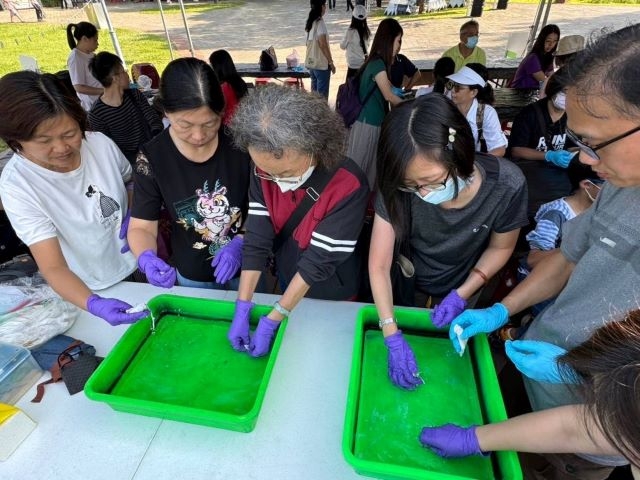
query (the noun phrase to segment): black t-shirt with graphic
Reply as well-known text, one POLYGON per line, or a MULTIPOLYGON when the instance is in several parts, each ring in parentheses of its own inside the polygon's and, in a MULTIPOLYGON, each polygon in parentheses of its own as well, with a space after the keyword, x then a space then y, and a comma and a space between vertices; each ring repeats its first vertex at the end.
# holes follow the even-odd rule
MULTIPOLYGON (((545 98, 522 109, 514 120, 509 140, 509 145, 511 152, 514 147, 522 147, 534 149, 543 152, 550 150, 564 150, 575 146, 566 135, 566 113, 558 121, 553 122, 548 111, 549 98, 545 98), (537 112, 542 115, 542 120, 537 112)), ((527 160, 518 158, 514 156, 513 160, 522 170, 527 180, 529 198, 528 215, 531 219, 541 205, 570 194, 575 187, 572 183, 572 172, 575 168, 579 169, 577 155, 572 162, 570 169, 564 169, 544 160, 527 160)))
POLYGON ((187 159, 177 150, 167 129, 144 146, 136 161, 134 197, 132 212, 133 217, 151 221, 159 219, 161 207, 165 205, 172 220, 172 261, 182 276, 194 281, 211 281, 213 277, 211 261, 217 250, 226 245, 240 229, 246 218, 248 203, 248 192, 250 173, 250 155, 234 148, 228 135, 221 129, 218 135, 219 141, 217 150, 210 159, 202 163, 196 163, 187 159))

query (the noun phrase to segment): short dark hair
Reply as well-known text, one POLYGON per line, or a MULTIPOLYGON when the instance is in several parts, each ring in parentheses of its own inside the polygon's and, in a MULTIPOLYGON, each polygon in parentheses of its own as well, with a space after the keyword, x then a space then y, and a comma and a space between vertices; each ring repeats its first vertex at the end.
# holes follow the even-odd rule
POLYGON ((67 35, 67 39, 70 50, 76 48, 77 44, 83 36, 89 38, 94 38, 98 34, 98 30, 94 25, 89 22, 82 21, 76 24, 71 23, 67 25, 66 29, 67 35))
POLYGON ((546 97, 550 99, 564 89, 564 84, 562 80, 563 74, 563 67, 551 75, 548 79, 545 88, 544 92, 546 97))
POLYGON ((221 86, 215 73, 209 64, 197 58, 179 58, 170 62, 162 73, 159 93, 161 105, 165 112, 171 113, 179 111, 195 109, 205 106, 209 107, 214 113, 221 115, 225 104, 221 86))
MULTIPOLYGON (((640 436, 636 425, 640 417, 640 392, 637 387, 640 377, 640 310, 629 311, 620 321, 612 321, 597 329, 588 339, 559 358, 559 365, 564 375, 574 382, 576 373, 582 382, 579 387, 586 404, 586 414, 597 422, 599 428, 609 442, 633 464, 640 468, 640 436)), ((589 418, 585 418, 588 432, 594 424, 589 418)))
POLYGON ((435 62, 433 69, 434 82, 433 91, 439 93, 444 93, 446 84, 448 80, 446 77, 454 73, 455 71, 455 62, 452 58, 448 57, 442 57, 435 62))
POLYGON ((479 23, 475 20, 470 20, 466 22, 460 27, 459 33, 460 32, 461 33, 469 27, 475 27, 479 29, 479 23))
POLYGON ((577 53, 575 58, 565 66, 563 77, 566 86, 573 87, 580 103, 589 111, 589 100, 595 96, 604 96, 615 110, 624 117, 637 120, 640 113, 640 89, 637 82, 640 77, 640 24, 635 24, 610 33, 602 30, 603 35, 589 41, 585 49, 577 53))
POLYGON ((91 59, 89 63, 89 68, 92 74, 105 88, 111 86, 114 78, 115 70, 117 66, 123 66, 122 61, 117 55, 109 52, 100 52, 91 59))
POLYGON ((0 81, 0 136, 14 152, 22 149, 21 142, 32 140, 38 126, 45 121, 63 115, 67 115, 76 121, 84 135, 87 125, 87 116, 76 95, 72 95, 62 81, 53 74, 41 74, 30 71, 20 71, 7 74, 0 81))
POLYGON ((386 117, 382 125, 377 152, 377 177, 376 182, 395 232, 397 241, 401 240, 408 230, 404 198, 411 193, 398 192, 398 187, 404 184, 405 173, 409 164, 418 154, 423 155, 443 165, 451 175, 466 179, 472 175, 474 169, 475 153, 475 142, 469 123, 451 100, 438 93, 429 93, 414 100, 405 102, 393 109, 386 117), (450 128, 455 130, 454 139, 449 150, 450 128))

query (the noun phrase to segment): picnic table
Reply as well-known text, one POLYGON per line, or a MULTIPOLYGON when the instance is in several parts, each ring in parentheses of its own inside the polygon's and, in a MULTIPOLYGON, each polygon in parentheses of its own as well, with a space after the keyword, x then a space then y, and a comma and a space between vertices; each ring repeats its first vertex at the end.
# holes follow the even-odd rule
POLYGON ((287 68, 286 66, 280 66, 274 70, 270 71, 261 71, 258 64, 244 63, 236 63, 235 65, 238 73, 241 77, 256 78, 263 78, 286 79, 291 78, 296 80, 296 85, 302 89, 302 80, 305 78, 310 78, 309 71, 303 67, 297 67, 294 69, 287 68))
MULTIPOLYGON (((507 81, 513 77, 522 59, 516 59, 502 58, 500 59, 493 59, 486 64, 489 75, 489 82, 498 87, 505 86, 507 81)), ((433 67, 436 60, 415 60, 411 59, 414 64, 418 67, 422 74, 422 83, 429 84, 433 83, 433 67)))

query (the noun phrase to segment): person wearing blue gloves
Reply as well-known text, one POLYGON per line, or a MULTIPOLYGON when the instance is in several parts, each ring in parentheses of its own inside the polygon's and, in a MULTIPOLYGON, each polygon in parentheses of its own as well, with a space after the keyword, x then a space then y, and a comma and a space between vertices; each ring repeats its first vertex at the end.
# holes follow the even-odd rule
MULTIPOLYGON (((556 300, 532 321, 523 339, 550 343, 569 350, 583 341, 598 327, 617 320, 611 313, 632 311, 637 307, 637 297, 640 290, 640 270, 637 265, 640 246, 640 115, 640 99, 637 94, 637 86, 628 78, 635 78, 640 60, 640 51, 632 46, 640 42, 640 25, 633 25, 600 37, 577 54, 576 61, 564 67, 562 82, 566 87, 567 133, 580 148, 580 161, 590 166, 605 182, 593 206, 581 215, 566 223, 560 248, 541 261, 526 279, 499 303, 487 309, 465 311, 451 323, 451 332, 458 325, 463 328, 461 338, 469 338, 478 333, 491 331, 503 325, 509 317, 532 305, 557 295, 556 300)), ((622 458, 581 454, 577 455, 556 455, 539 459, 548 470, 560 473, 571 469, 575 478, 606 479, 615 465, 626 463, 622 458)), ((582 401, 566 386, 523 378, 532 409, 538 411, 582 401)), ((549 349, 542 343, 525 343, 527 354, 523 356, 517 344, 509 349, 516 367, 528 369, 526 364, 549 357, 549 349)), ((454 348, 458 349, 457 339, 451 334, 454 348)))
MULTIPOLYGON (((570 404, 515 417, 500 423, 467 427, 451 424, 423 427, 418 440, 443 458, 454 458, 475 455, 485 455, 494 450, 515 450, 520 452, 601 454, 623 456, 632 466, 635 479, 640 478, 640 438, 637 427, 640 417, 636 386, 640 375, 638 364, 640 345, 640 310, 632 310, 620 320, 606 324, 595 331, 589 339, 569 351, 547 342, 527 341, 506 342, 508 354, 526 376, 541 382, 570 384, 573 390, 579 394, 583 403, 570 404)), ((601 472, 574 476, 571 469, 559 476, 525 476, 529 478, 579 479, 604 478, 601 472)))
POLYGON ((345 127, 339 115, 331 109, 323 98, 300 91, 273 85, 262 87, 243 99, 230 124, 235 144, 250 153, 254 165, 249 194, 249 208, 242 259, 242 270, 235 313, 227 335, 233 348, 256 357, 267 355, 282 320, 287 317, 303 297, 331 300, 353 300, 358 292, 360 276, 360 260, 356 247, 369 197, 368 183, 362 170, 351 160, 344 157, 345 127), (282 296, 267 315, 261 317, 254 334, 250 335, 250 319, 253 295, 270 253, 274 255, 282 296))
POLYGON ((198 288, 237 289, 242 256, 243 235, 242 230, 248 206, 250 160, 248 155, 233 147, 231 137, 220 127, 225 105, 221 87, 212 67, 201 60, 181 58, 171 62, 163 72, 159 96, 161 106, 172 125, 142 147, 136 158, 134 198, 128 237, 130 247, 138 259, 138 265, 151 284, 164 288, 171 288, 177 281, 178 285, 198 288), (171 240, 172 266, 156 254, 159 217, 164 204, 172 221, 171 240))
POLYGON ((392 110, 383 123, 377 161, 379 175, 369 259, 369 271, 371 287, 388 353, 388 373, 393 383, 402 388, 414 388, 420 384, 414 354, 396 324, 393 312, 394 302, 391 275, 395 243, 408 242, 415 273, 415 292, 410 292, 412 306, 430 308, 435 305, 431 318, 435 326, 444 327, 469 305, 473 306, 482 287, 507 262, 515 246, 520 227, 527 224, 525 179, 517 167, 494 156, 476 152, 474 138, 468 122, 452 101, 437 93, 431 93, 403 104, 392 110))
POLYGON ((522 109, 514 120, 509 139, 510 154, 512 159, 522 170, 527 180, 529 200, 528 215, 530 219, 534 218, 539 208, 544 204, 569 195, 577 188, 579 179, 585 178, 588 174, 579 162, 575 144, 567 135, 566 93, 561 81, 562 69, 550 77, 545 89, 546 97, 522 109))

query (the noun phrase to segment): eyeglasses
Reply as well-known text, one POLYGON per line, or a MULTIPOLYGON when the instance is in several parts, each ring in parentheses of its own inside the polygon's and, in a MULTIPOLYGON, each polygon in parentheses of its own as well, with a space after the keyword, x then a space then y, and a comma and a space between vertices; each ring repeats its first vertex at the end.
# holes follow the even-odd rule
POLYGON ((568 138, 577 145, 580 150, 584 152, 593 159, 600 160, 600 158, 596 151, 625 138, 640 130, 640 125, 630 130, 609 140, 593 146, 586 144, 582 139, 577 136, 577 134, 567 127, 566 132, 568 138))
POLYGON ((456 92, 456 93, 465 88, 469 88, 469 86, 459 84, 450 80, 445 84, 445 88, 448 90, 452 90, 456 92))
POLYGON ((432 191, 442 191, 446 189, 448 180, 450 175, 449 171, 446 176, 444 181, 432 184, 414 185, 413 186, 407 185, 401 185, 397 187, 397 190, 408 193, 417 193, 422 189, 432 191))
POLYGON ((258 171, 256 166, 254 163, 253 170, 253 174, 257 177, 261 179, 278 183, 291 184, 296 184, 301 181, 304 174, 310 167, 313 159, 312 156, 309 161, 309 164, 307 168, 298 178, 294 179, 281 178, 267 173, 263 173, 258 171))

